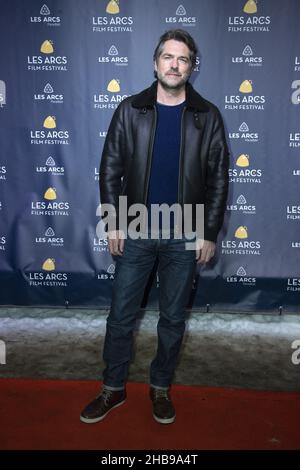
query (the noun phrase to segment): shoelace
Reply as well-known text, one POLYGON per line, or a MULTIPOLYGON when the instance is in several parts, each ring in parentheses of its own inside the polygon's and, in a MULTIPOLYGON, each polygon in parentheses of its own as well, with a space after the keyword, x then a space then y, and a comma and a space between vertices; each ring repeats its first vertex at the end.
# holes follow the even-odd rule
POLYGON ((154 389, 154 394, 156 399, 163 398, 164 398, 169 401, 170 401, 170 399, 168 395, 168 390, 160 389, 154 389))
POLYGON ((101 393, 101 395, 103 398, 105 404, 108 405, 108 402, 111 397, 113 393, 113 391, 111 390, 107 390, 109 389, 104 388, 101 393))

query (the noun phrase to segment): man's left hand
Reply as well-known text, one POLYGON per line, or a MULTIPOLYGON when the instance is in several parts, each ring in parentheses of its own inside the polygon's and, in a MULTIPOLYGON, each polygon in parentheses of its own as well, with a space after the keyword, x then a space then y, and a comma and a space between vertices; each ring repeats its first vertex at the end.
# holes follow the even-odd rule
POLYGON ((214 256, 216 247, 216 245, 214 242, 206 240, 197 240, 196 245, 196 255, 197 263, 200 264, 204 264, 210 261, 210 259, 214 256))

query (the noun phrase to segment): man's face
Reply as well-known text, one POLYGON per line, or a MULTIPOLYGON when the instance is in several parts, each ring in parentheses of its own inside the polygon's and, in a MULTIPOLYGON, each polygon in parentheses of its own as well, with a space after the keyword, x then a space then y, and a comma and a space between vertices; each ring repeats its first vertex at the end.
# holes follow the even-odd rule
POLYGON ((164 89, 178 89, 184 86, 188 79, 192 71, 189 48, 182 42, 171 39, 171 40, 166 41, 163 47, 162 53, 154 64, 158 80, 164 89))

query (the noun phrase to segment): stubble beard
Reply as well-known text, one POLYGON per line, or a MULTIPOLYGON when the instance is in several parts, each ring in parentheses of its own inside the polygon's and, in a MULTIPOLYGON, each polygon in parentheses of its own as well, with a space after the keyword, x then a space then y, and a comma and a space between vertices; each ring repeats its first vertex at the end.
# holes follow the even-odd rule
POLYGON ((157 74, 157 78, 162 87, 163 88, 168 91, 174 90, 172 91, 178 91, 185 87, 185 85, 188 80, 189 76, 182 77, 180 78, 182 79, 175 83, 174 84, 167 81, 165 77, 164 77, 159 74, 157 74))

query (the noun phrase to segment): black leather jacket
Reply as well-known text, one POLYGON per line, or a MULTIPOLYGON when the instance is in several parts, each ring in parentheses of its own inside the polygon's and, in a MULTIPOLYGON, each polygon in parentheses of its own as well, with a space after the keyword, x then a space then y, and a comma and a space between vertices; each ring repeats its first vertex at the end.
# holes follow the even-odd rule
MULTIPOLYGON (((183 204, 205 204, 205 218, 204 239, 215 241, 222 225, 226 204, 228 188, 228 150, 226 142, 222 118, 217 107, 200 96, 188 82, 186 89, 186 105, 183 111, 181 133, 181 142, 178 185, 178 203, 183 204)), ((151 167, 151 161, 156 125, 156 111, 157 81, 151 87, 136 95, 124 99, 115 112, 109 127, 103 150, 100 168, 100 187, 101 203, 108 203, 113 204, 118 212, 118 195, 127 195, 128 207, 132 204, 137 203, 147 204, 147 198, 151 167)))

